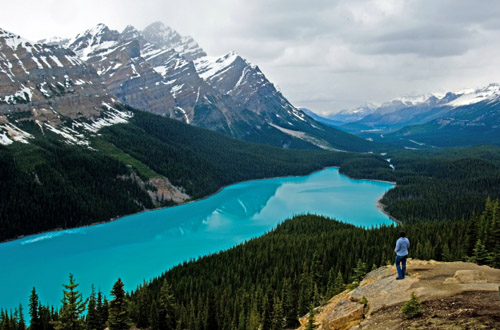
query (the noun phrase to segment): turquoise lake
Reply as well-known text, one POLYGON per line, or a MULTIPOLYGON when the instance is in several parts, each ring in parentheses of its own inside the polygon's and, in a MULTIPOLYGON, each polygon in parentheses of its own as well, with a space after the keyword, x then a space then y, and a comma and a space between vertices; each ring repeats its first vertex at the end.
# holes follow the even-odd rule
POLYGON ((298 214, 310 213, 328 216, 360 226, 370 227, 393 222, 376 207, 376 202, 385 192, 393 187, 391 183, 351 179, 339 174, 337 168, 330 168, 302 177, 289 177, 243 182, 225 188, 216 194, 202 200, 174 207, 140 213, 124 217, 112 222, 81 228, 39 234, 0 244, 0 308, 12 309, 20 304, 27 305, 31 288, 35 286, 42 304, 59 306, 62 298, 62 284, 68 282, 68 274, 72 273, 85 297, 89 295, 92 283, 108 297, 113 284, 119 276, 125 284, 125 290, 131 290, 141 283, 184 261, 228 248, 265 233, 284 220, 298 214))

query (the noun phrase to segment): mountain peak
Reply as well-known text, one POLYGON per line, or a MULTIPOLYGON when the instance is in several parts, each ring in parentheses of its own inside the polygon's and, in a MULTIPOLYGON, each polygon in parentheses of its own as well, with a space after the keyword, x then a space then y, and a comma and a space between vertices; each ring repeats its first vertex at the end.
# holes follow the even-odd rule
POLYGON ((149 42, 160 48, 167 49, 173 49, 183 57, 189 60, 194 60, 207 55, 199 45, 198 45, 192 37, 188 36, 182 36, 175 30, 170 27, 165 25, 161 22, 157 21, 146 27, 142 32, 142 36, 149 42))
POLYGON ((110 30, 104 23, 100 23, 95 26, 87 30, 83 33, 79 34, 74 38, 68 41, 65 46, 72 49, 82 60, 87 60, 89 55, 97 50, 102 49, 108 48, 118 40, 120 36, 119 32, 115 30, 110 30))
POLYGON ((98 23, 97 25, 86 31, 86 33, 93 35, 99 35, 105 33, 110 30, 109 29, 108 26, 103 23, 98 23))
POLYGON ((122 30, 122 34, 133 32, 139 31, 135 28, 135 27, 131 25, 127 25, 123 31, 122 30))
POLYGON ((490 100, 491 101, 495 100, 500 98, 500 83, 491 83, 487 86, 479 89, 465 91, 461 96, 450 102, 447 105, 454 107, 458 107, 472 104, 490 100))
POLYGON ((121 39, 124 40, 136 39, 141 37, 141 32, 131 25, 127 25, 121 34, 121 39))
POLYGON ((170 29, 169 27, 165 26, 165 24, 163 22, 159 21, 155 21, 146 27, 145 29, 154 29, 161 30, 170 29))
POLYGON ((25 45, 26 44, 33 44, 32 42, 26 39, 25 39, 18 35, 8 31, 1 28, 0 29, 0 39, 4 39, 6 43, 6 45, 13 49, 14 50, 21 44, 25 45))
POLYGON ((161 22, 158 21, 153 23, 148 26, 142 31, 146 39, 150 40, 155 43, 172 43, 177 41, 181 39, 181 35, 171 28, 165 25, 161 22))

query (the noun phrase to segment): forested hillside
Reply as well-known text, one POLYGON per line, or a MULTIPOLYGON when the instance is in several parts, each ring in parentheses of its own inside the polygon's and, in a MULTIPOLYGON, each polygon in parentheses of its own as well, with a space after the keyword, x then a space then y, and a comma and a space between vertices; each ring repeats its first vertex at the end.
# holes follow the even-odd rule
POLYGON ((478 146, 473 148, 462 148, 421 151, 404 150, 391 152, 383 158, 389 159, 395 170, 388 168, 386 162, 379 158, 375 159, 368 158, 347 160, 340 168, 341 173, 358 178, 367 178, 393 181, 397 183, 396 187, 387 192, 382 201, 387 210, 393 217, 406 223, 422 220, 450 220, 470 217, 474 213, 481 213, 487 197, 500 198, 500 148, 493 146, 478 146))

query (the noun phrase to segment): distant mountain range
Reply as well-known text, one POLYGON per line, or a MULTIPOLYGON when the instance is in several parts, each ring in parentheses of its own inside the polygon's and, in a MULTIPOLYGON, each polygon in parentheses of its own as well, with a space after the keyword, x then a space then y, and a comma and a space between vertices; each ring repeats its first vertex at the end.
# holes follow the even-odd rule
POLYGON ((343 130, 374 141, 389 143, 403 146, 407 148, 419 148, 461 146, 467 146, 485 143, 500 144, 500 84, 491 84, 483 88, 455 93, 449 92, 445 94, 396 99, 374 108, 358 108, 351 111, 346 110, 337 115, 328 116, 328 118, 322 118, 314 117, 319 121, 332 125, 331 119, 336 118, 334 126, 343 130), (361 114, 361 118, 357 117, 361 114))

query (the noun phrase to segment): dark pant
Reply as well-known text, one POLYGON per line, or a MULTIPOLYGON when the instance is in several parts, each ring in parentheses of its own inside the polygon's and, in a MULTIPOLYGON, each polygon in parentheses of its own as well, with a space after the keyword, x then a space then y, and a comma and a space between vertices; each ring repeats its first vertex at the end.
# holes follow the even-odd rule
POLYGON ((398 278, 404 278, 406 273, 406 267, 407 255, 403 256, 396 255, 395 262, 398 274, 398 278))

